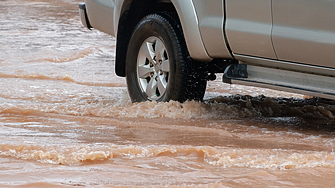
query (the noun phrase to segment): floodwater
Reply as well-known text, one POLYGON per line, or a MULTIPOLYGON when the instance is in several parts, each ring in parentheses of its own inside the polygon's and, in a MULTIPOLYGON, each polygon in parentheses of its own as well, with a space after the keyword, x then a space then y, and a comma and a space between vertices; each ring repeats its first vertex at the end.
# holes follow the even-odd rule
POLYGON ((128 97, 124 78, 117 77, 114 72, 115 38, 94 30, 90 32, 81 25, 77 8, 78 0, 0 0, 0 187, 72 187, 77 186, 98 187, 218 187, 331 187, 335 186, 335 124, 334 120, 335 102, 306 96, 259 88, 222 84, 219 77, 215 82, 209 82, 204 102, 186 102, 182 104, 177 102, 162 103, 150 102, 132 104, 128 97))

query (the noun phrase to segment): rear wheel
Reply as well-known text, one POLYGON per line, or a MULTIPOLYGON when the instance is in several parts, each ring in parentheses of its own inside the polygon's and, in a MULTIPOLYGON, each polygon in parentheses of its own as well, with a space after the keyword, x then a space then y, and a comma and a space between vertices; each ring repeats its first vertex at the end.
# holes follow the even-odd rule
POLYGON ((170 15, 166 14, 159 15, 153 14, 147 16, 140 21, 134 31, 129 44, 126 61, 126 77, 129 94, 133 102, 152 101, 166 101, 173 100, 181 102, 188 100, 202 100, 205 92, 207 81, 205 75, 201 67, 204 63, 196 62, 190 58, 180 26, 170 15))

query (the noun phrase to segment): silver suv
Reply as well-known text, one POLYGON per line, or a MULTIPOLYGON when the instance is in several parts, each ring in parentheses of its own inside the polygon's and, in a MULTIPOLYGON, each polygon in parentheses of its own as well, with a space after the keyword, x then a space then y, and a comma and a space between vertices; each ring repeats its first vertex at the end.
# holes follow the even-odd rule
POLYGON ((182 102, 186 100, 202 100, 205 92, 207 81, 216 79, 215 73, 223 73, 223 82, 263 87, 315 96, 335 100, 335 0, 323 0, 85 0, 85 3, 80 3, 79 7, 82 23, 89 29, 94 28, 111 35, 117 38, 115 71, 118 76, 126 77, 129 94, 133 102, 150 101, 165 101, 174 100, 182 102))

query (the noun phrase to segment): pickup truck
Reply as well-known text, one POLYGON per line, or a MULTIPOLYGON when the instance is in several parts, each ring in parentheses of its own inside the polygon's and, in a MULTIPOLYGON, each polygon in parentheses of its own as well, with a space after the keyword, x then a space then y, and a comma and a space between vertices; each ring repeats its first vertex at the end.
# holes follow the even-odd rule
POLYGON ((173 100, 183 102, 187 100, 202 100, 205 93, 207 81, 216 79, 216 73, 223 73, 222 81, 231 84, 238 84, 262 87, 314 96, 335 100, 335 0, 325 0, 86 0, 78 5, 83 25, 89 29, 94 28, 117 38, 115 69, 117 76, 126 77, 129 94, 132 102, 153 101, 166 101, 173 100))

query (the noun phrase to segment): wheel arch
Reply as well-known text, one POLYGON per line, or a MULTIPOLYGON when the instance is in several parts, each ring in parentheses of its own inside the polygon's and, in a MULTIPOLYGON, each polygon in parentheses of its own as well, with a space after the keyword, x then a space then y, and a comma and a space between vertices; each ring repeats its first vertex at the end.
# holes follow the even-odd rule
POLYGON ((116 5, 120 7, 120 12, 115 11, 114 14, 114 24, 119 27, 115 27, 115 31, 117 39, 116 56, 115 67, 115 71, 118 76, 125 77, 125 68, 126 56, 129 42, 134 29, 139 21, 145 16, 149 14, 156 13, 162 11, 167 11, 177 13, 179 20, 181 24, 189 53, 192 58, 199 61, 210 62, 212 59, 208 54, 203 43, 198 24, 198 20, 194 6, 192 0, 126 0, 117 2, 120 3, 116 5))

